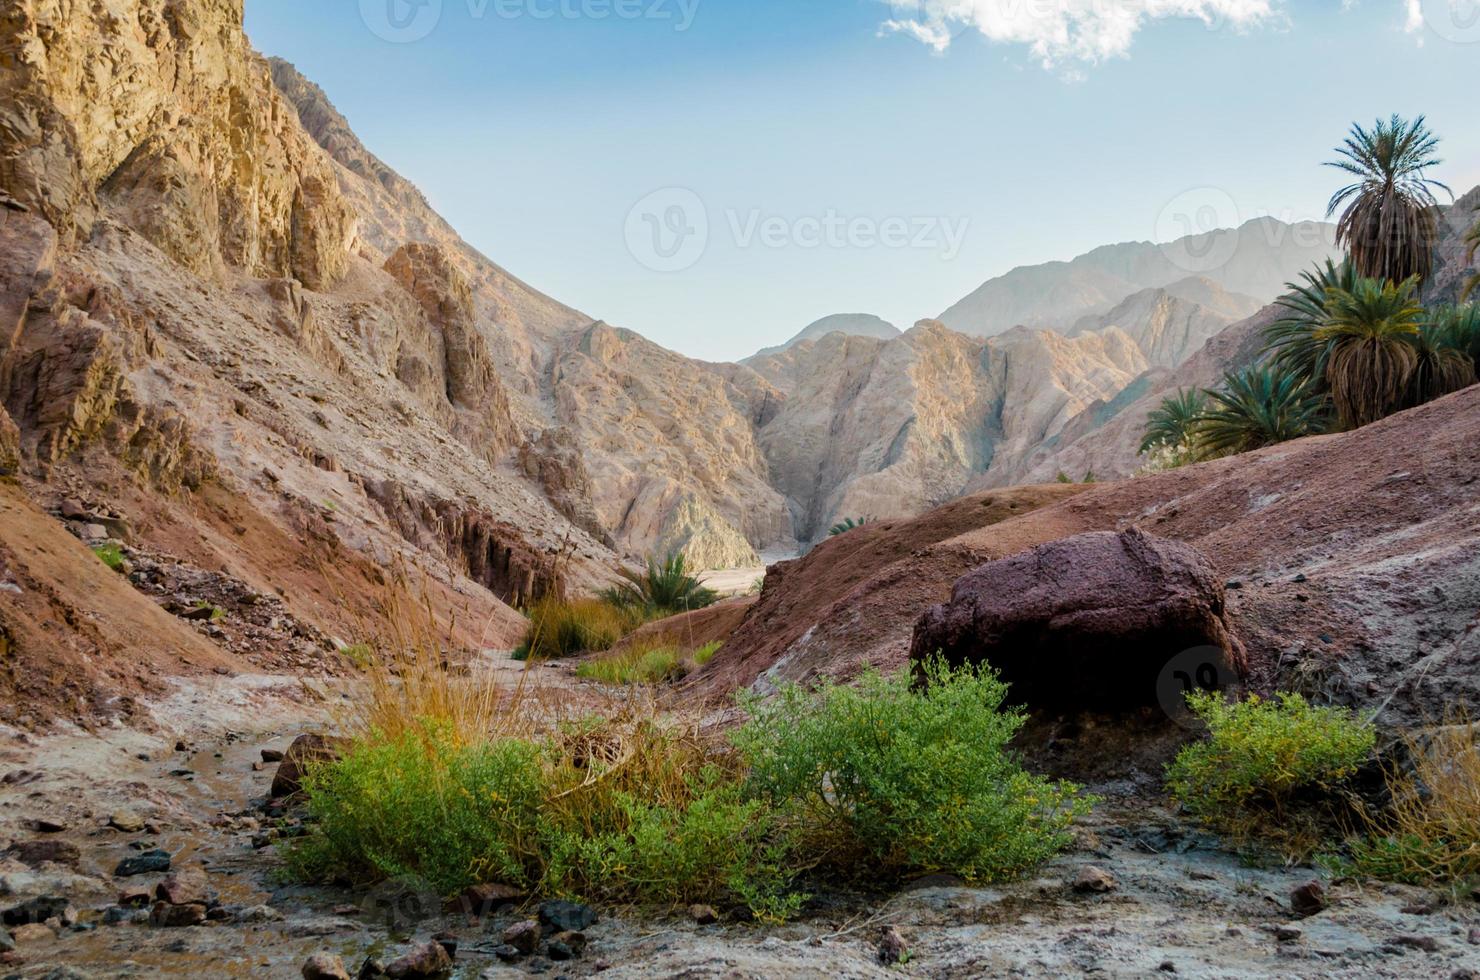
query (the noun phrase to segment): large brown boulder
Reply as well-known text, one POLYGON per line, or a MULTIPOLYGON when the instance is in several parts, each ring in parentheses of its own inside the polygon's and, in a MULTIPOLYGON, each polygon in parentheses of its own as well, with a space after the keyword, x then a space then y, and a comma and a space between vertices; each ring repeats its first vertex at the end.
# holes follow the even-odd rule
POLYGON ((1123 532, 1092 532, 1071 536, 975 568, 956 581, 950 601, 930 608, 915 625, 910 658, 915 665, 938 651, 951 664, 986 662, 1011 684, 1010 701, 1048 710, 1118 710, 1157 705, 1158 681, 1173 660, 1190 649, 1209 648, 1220 678, 1244 674, 1247 666, 1243 647, 1226 627, 1223 584, 1208 561, 1188 544, 1152 536, 1134 528, 1123 532))
POLYGON ((305 733, 296 737, 285 753, 274 776, 270 791, 271 799, 278 799, 291 796, 301 790, 303 779, 309 769, 315 766, 336 761, 348 746, 348 740, 316 733, 305 733))

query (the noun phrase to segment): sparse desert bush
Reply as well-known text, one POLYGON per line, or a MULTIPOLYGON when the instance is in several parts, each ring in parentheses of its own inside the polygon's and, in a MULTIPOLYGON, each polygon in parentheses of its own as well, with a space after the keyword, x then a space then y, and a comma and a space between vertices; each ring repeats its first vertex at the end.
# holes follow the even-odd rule
POLYGON ((109 542, 92 547, 93 552, 106 566, 115 571, 122 571, 125 560, 121 547, 115 543, 109 542))
POLYGON ((363 671, 370 669, 376 656, 373 646, 367 643, 356 643, 344 646, 338 651, 357 669, 363 671))
POLYGON ((555 598, 546 598, 535 603, 529 610, 530 627, 517 659, 548 659, 565 657, 584 652, 597 652, 610 649, 628 632, 640 625, 647 617, 641 606, 615 604, 605 599, 578 599, 569 601, 555 598))
POLYGON ((607 602, 622 609, 633 610, 650 619, 707 607, 719 600, 718 593, 702 585, 698 578, 688 573, 685 556, 680 552, 675 552, 662 561, 649 557, 644 570, 640 572, 625 568, 618 570, 624 581, 602 594, 607 602))
POLYGON ((945 870, 970 880, 991 881, 1020 875, 1069 843, 1069 825, 1092 804, 1072 784, 1045 779, 1026 772, 1007 745, 1026 719, 1022 713, 1002 708, 1007 688, 990 669, 952 668, 937 659, 925 667, 925 687, 916 688, 905 670, 888 677, 869 670, 853 687, 826 682, 812 691, 789 685, 769 702, 753 696, 741 698, 749 719, 732 737, 750 767, 750 787, 793 820, 809 849, 837 868, 862 867, 886 871, 945 870))
POLYGON ((1297 830, 1294 818, 1302 803, 1317 802, 1349 779, 1370 756, 1376 740, 1373 726, 1347 708, 1311 706, 1300 694, 1281 693, 1271 700, 1254 696, 1231 704, 1214 692, 1196 692, 1187 696, 1190 709, 1209 729, 1208 739, 1185 746, 1167 769, 1167 784, 1171 793, 1190 813, 1214 828, 1241 837, 1297 830))
POLYGON ((624 650, 588 660, 580 665, 576 672, 579 677, 617 685, 652 684, 681 679, 688 671, 690 663, 694 666, 702 666, 710 660, 721 644, 717 642, 708 643, 686 655, 678 645, 668 642, 658 642, 651 644, 635 643, 624 650))
POLYGON ((692 659, 695 665, 701 667, 707 664, 717 653, 723 645, 721 641, 711 641, 695 650, 692 654, 692 659))
POLYGON ((1414 765, 1411 772, 1392 766, 1386 777, 1390 806, 1387 812, 1367 818, 1368 835, 1353 846, 1353 863, 1356 871, 1374 877, 1432 886, 1462 883, 1480 878, 1480 741, 1480 733, 1470 721, 1461 720, 1434 731, 1426 740, 1410 739, 1407 748, 1414 765))

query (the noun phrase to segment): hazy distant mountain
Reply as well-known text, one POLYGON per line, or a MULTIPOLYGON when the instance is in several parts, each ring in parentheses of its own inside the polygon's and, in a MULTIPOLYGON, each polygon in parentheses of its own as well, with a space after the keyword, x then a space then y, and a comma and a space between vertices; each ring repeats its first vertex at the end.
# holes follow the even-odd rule
POLYGON ((892 324, 872 314, 854 313, 850 314, 835 314, 824 317, 812 323, 783 344, 761 349, 741 363, 747 363, 752 359, 775 354, 788 349, 801 341, 818 339, 835 332, 851 336, 869 337, 887 340, 901 335, 901 331, 892 324))
MULTIPOLYGON (((1263 303, 1283 293, 1283 285, 1314 264, 1339 255, 1333 243, 1333 225, 1311 222, 1289 224, 1270 218, 1253 219, 1238 228, 1185 237, 1166 244, 1138 242, 1101 246, 1070 261, 1019 267, 984 284, 945 311, 938 319, 952 328, 975 336, 993 336, 1019 325, 1067 329, 1086 316, 1104 314, 1131 295, 1145 289, 1167 287, 1197 279, 1263 303)), ((1201 305, 1206 305, 1197 296, 1185 296, 1201 305)))

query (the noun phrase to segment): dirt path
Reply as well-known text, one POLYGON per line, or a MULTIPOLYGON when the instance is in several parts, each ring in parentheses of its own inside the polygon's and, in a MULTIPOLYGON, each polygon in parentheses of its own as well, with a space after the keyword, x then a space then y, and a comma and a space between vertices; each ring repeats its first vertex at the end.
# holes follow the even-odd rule
MULTIPOLYGON (((321 949, 341 954, 352 972, 369 956, 394 951, 400 941, 440 934, 457 941, 457 977, 474 978, 545 972, 552 976, 685 977, 1141 977, 1167 972, 1196 977, 1465 977, 1480 967, 1480 914, 1472 901, 1454 906, 1418 889, 1330 885, 1331 908, 1298 922, 1288 910, 1291 889, 1313 878, 1312 870, 1248 868, 1211 838, 1191 831, 1159 808, 1113 796, 1086 828, 1076 849, 1044 867, 1034 879, 991 888, 965 888, 947 879, 925 879, 890 896, 864 898, 842 891, 815 897, 802 921, 775 928, 741 924, 696 925, 685 917, 637 917, 603 909, 584 958, 562 964, 531 958, 516 966, 501 965, 492 952, 504 928, 520 916, 512 909, 480 922, 438 911, 420 921, 406 912, 419 906, 382 888, 366 893, 282 885, 274 846, 260 846, 270 825, 261 811, 274 767, 260 765, 262 749, 282 749, 346 693, 286 678, 260 675, 182 683, 170 697, 150 705, 164 735, 146 735, 117 727, 101 737, 71 733, 38 740, 10 733, 0 754, 0 839, 74 844, 76 860, 31 867, 11 855, 0 860, 0 909, 43 895, 62 894, 78 913, 78 925, 26 938, 8 958, 6 977, 299 977, 303 961, 321 949), (111 912, 122 886, 155 883, 159 875, 120 879, 111 874, 119 860, 156 847, 171 853, 174 868, 202 865, 218 901, 217 920, 189 928, 152 927, 143 912, 111 912), (910 950, 905 964, 886 970, 876 959, 879 934, 895 926, 910 950), (1104 869, 1116 884, 1107 892, 1080 892, 1070 884, 1088 864, 1104 869), (129 809, 148 825, 133 832, 109 826, 110 816, 129 809), (37 819, 65 825, 58 833, 36 831, 37 819)), ((509 662, 499 666, 513 681, 524 668, 509 662)))

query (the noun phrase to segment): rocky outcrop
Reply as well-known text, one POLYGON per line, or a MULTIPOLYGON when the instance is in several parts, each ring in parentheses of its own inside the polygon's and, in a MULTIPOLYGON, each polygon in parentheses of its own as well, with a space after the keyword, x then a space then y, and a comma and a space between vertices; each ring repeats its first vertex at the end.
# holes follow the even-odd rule
POLYGON ((241 30, 242 0, 142 1, 131 4, 81 6, 44 0, 7 5, 2 25, 7 57, 0 59, 0 99, 5 105, 0 134, 0 189, 39 212, 70 241, 88 237, 95 221, 106 214, 124 222, 167 255, 198 274, 213 277, 226 265, 256 276, 293 276, 314 289, 330 284, 344 272, 354 237, 353 213, 339 195, 328 159, 297 126, 285 125, 285 107, 272 85, 266 65, 252 52, 241 30))
POLYGON ((20 436, 18 428, 9 416, 4 407, 0 405, 0 476, 14 476, 20 468, 20 436))
POLYGON ((910 656, 918 670, 926 659, 939 655, 951 666, 990 664, 1011 687, 1013 700, 1034 708, 1057 710, 1123 710, 1157 705, 1158 677, 1177 656, 1202 647, 1218 650, 1214 676, 1239 677, 1247 668, 1244 650, 1226 624, 1223 581, 1207 559, 1187 544, 1158 538, 1133 528, 1123 532, 1091 532, 1048 543, 1021 554, 984 564, 956 580, 949 601, 926 610, 914 628, 910 656))
POLYGON ((777 354, 805 340, 815 340, 835 332, 849 336, 872 337, 885 340, 899 336, 902 332, 892 324, 873 314, 833 314, 814 321, 781 345, 764 348, 741 363, 747 363, 751 360, 777 354))

